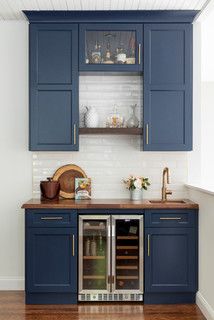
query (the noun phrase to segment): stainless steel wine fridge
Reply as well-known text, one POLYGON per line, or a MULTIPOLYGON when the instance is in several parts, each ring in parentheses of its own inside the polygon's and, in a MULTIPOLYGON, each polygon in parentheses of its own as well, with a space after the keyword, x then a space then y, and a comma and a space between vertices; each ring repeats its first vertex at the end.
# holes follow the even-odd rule
POLYGON ((125 215, 79 215, 79 293, 78 295, 79 301, 143 301, 143 275, 144 271, 143 250, 143 215, 133 215, 129 216, 125 215))

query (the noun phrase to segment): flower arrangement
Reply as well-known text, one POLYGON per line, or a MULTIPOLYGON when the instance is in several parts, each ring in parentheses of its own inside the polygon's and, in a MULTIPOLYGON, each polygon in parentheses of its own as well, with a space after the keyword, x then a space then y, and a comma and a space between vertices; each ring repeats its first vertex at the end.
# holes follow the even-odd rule
POLYGON ((132 175, 128 178, 123 180, 123 181, 125 184, 127 189, 132 190, 132 191, 136 189, 140 190, 145 189, 143 190, 147 190, 148 186, 150 186, 150 183, 148 178, 132 176, 132 175))

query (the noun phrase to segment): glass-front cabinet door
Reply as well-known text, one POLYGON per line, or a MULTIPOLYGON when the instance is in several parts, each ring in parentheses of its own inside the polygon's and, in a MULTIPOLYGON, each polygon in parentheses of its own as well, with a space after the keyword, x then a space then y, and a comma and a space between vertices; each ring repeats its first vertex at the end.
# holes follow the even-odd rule
POLYGON ((80 27, 80 46, 79 50, 80 58, 80 70, 103 71, 142 71, 142 39, 143 29, 142 25, 125 24, 82 24, 80 27))
POLYGON ((112 272, 113 282, 112 291, 115 293, 125 293, 129 291, 133 293, 143 293, 143 216, 136 215, 132 215, 131 218, 127 216, 116 215, 112 217, 112 272))
POLYGON ((79 216, 79 293, 97 292, 101 293, 105 293, 109 292, 109 285, 110 265, 110 216, 89 216, 79 216))

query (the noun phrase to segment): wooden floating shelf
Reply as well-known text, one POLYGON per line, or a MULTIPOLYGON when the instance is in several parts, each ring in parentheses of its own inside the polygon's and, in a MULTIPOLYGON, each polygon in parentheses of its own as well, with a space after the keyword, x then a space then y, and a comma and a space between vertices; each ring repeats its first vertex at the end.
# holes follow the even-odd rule
POLYGON ((120 240, 137 240, 138 238, 138 236, 117 236, 117 239, 120 240))
POLYGON ((88 276, 83 276, 83 279, 87 279, 85 280, 90 279, 94 279, 105 280, 105 276, 99 275, 86 275, 88 276))
POLYGON ((143 130, 142 128, 79 128, 79 134, 100 134, 125 135, 141 135, 143 130))
POLYGON ((105 259, 105 256, 83 256, 83 259, 86 260, 98 260, 105 259))

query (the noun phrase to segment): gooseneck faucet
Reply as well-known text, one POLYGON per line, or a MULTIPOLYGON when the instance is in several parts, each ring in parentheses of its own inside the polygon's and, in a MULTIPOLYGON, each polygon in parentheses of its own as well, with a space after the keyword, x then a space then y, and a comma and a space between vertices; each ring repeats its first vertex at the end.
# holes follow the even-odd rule
POLYGON ((172 193, 173 192, 167 189, 167 184, 169 184, 169 168, 167 167, 165 167, 163 171, 162 182, 162 201, 167 201, 167 195, 171 195, 172 193))

